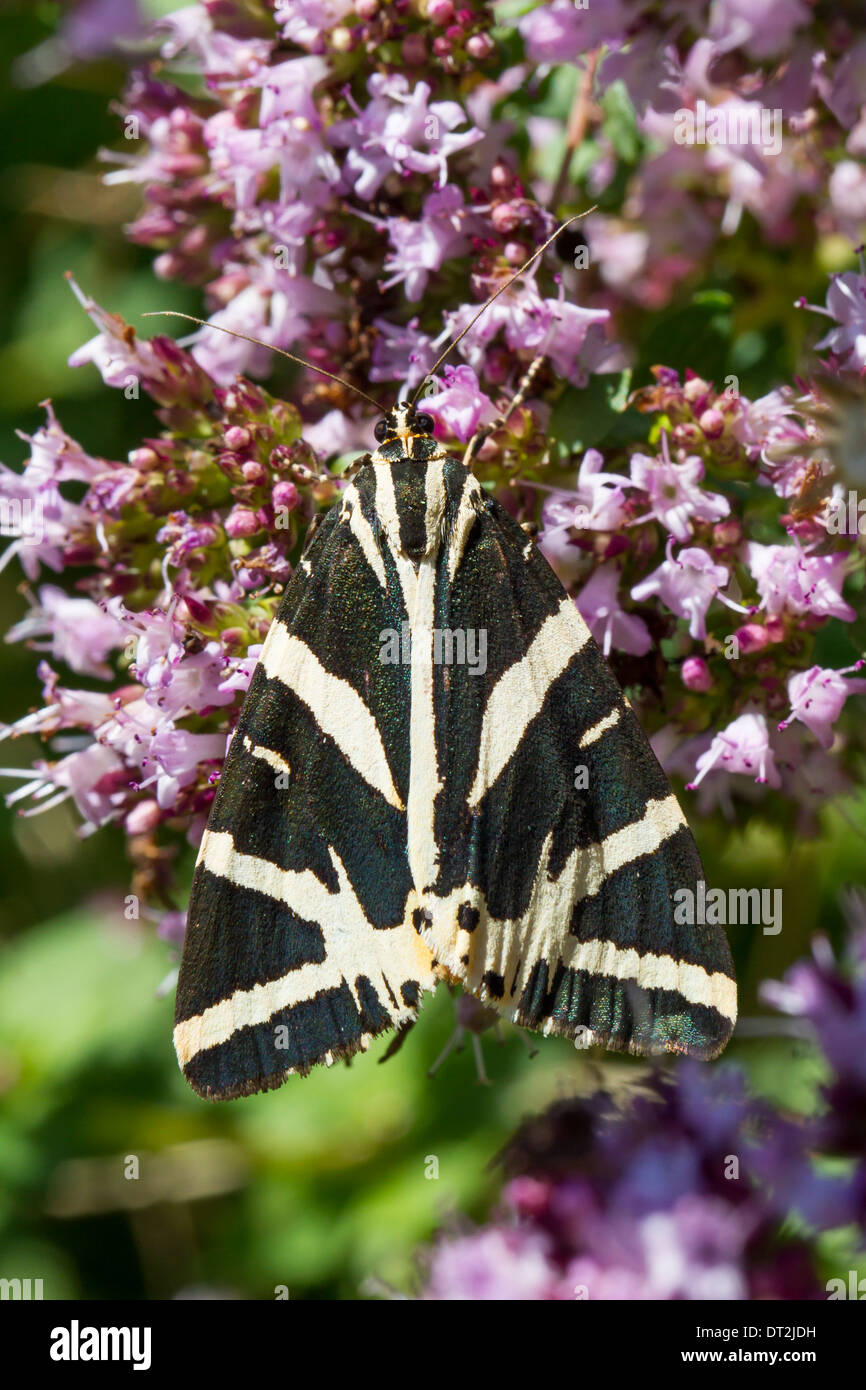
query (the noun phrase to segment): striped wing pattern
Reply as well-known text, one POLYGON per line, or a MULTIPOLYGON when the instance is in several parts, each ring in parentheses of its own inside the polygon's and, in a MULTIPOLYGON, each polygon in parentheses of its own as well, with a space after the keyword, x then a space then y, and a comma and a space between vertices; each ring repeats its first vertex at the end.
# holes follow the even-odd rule
POLYGON ((725 1046, 736 1016, 736 992, 727 942, 718 928, 674 924, 673 893, 703 878, 697 849, 669 784, 579 614, 538 550, 470 473, 426 437, 381 447, 325 518, 286 592, 246 698, 198 857, 178 991, 175 1044, 185 1076, 204 1097, 227 1098, 278 1085, 289 1075, 364 1049, 374 1035, 414 1020, 422 992, 443 979, 460 982, 489 1006, 525 1026, 641 1053, 670 1050, 709 1058, 725 1046), (443 635, 484 633, 485 661, 452 661, 443 635), (383 641, 389 632, 411 642, 411 660, 382 661, 383 641))
POLYGON ((235 732, 199 852, 188 912, 188 928, 179 978, 174 1039, 182 1070, 199 1095, 224 1099, 280 1085, 288 1075, 366 1048, 372 1036, 414 1019, 422 990, 434 986, 430 952, 405 916, 412 888, 405 847, 405 808, 410 762, 403 732, 408 691, 406 669, 378 662, 378 633, 402 620, 395 588, 374 583, 362 549, 339 506, 327 515, 289 586, 263 649, 235 732), (357 631, 372 634, 372 644, 359 643, 357 631))
POLYGON ((485 1003, 522 1025, 640 1053, 670 1050, 709 1058, 725 1047, 736 1017, 736 989, 727 941, 719 927, 676 925, 674 893, 704 878, 698 851, 669 783, 575 605, 565 594, 548 564, 495 499, 479 497, 479 513, 452 581, 439 583, 439 626, 488 625, 487 670, 483 677, 455 666, 450 683, 437 683, 437 746, 446 748, 457 730, 475 756, 453 760, 437 805, 436 840, 447 847, 424 905, 432 920, 426 937, 439 960, 485 1003))

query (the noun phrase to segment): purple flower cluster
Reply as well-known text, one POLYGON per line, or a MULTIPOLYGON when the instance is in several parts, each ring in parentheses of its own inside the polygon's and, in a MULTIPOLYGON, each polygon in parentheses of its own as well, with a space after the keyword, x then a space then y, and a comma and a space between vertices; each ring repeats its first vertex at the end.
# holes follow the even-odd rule
POLYGON ((507 1180, 499 1209, 487 1226, 441 1239, 428 1254, 422 1298, 434 1300, 684 1300, 814 1299, 827 1297, 831 1278, 847 1282, 847 1271, 826 1265, 818 1240, 824 1232, 848 1226, 861 1241, 866 1235, 866 1074, 863 1061, 866 1038, 866 948, 862 904, 854 902, 851 914, 861 923, 852 930, 848 958, 837 962, 826 940, 816 941, 813 960, 795 964, 781 983, 764 986, 766 1002, 797 1018, 804 1035, 816 1040, 830 1075, 815 1117, 792 1116, 751 1095, 739 1070, 724 1062, 710 1072, 701 1064, 682 1060, 671 1072, 654 1071, 617 1103, 602 1091, 586 1099, 563 1100, 522 1126, 501 1157, 507 1180))
POLYGON ((7 545, 5 560, 17 554, 34 584, 45 570, 72 577, 75 593, 45 582, 29 592, 29 611, 8 635, 45 653, 39 666, 44 705, 3 729, 3 737, 33 732, 73 749, 24 771, 5 769, 23 784, 8 797, 10 805, 30 801, 27 815, 72 798, 82 818, 84 834, 119 820, 146 861, 152 836, 163 826, 184 832, 194 845, 200 837, 233 723, 291 565, 289 557, 316 510, 338 496, 338 487, 303 440, 297 410, 240 377, 229 387, 218 386, 172 339, 157 337, 145 343, 120 319, 86 303, 99 332, 75 357, 98 364, 106 382, 121 388, 131 374, 158 403, 163 432, 132 450, 124 463, 90 456, 60 426, 49 404, 46 424, 29 441, 32 454, 22 474, 3 470, 3 494, 20 502, 21 533, 7 545), (62 664, 70 674, 117 682, 110 691, 78 688, 54 668, 62 664), (67 501, 62 489, 69 481, 85 485, 80 501, 67 501))
MULTIPOLYGON (((586 9, 564 0, 534 6, 518 23, 529 62, 540 65, 594 62, 594 90, 602 98, 618 80, 625 84, 647 146, 624 198, 614 211, 595 214, 588 222, 588 239, 604 280, 617 294, 657 309, 718 250, 719 230, 724 240, 736 233, 744 217, 756 219, 765 240, 778 245, 814 243, 816 235, 840 234, 855 241, 862 236, 866 194, 863 64, 866 59, 866 38, 851 11, 822 21, 804 0, 698 0, 651 5, 642 0, 612 0, 586 9)), ((617 173, 617 148, 612 130, 600 122, 591 179, 593 196, 603 197, 617 173)))
MULTIPOLYGON (((623 0, 583 9, 566 0, 533 6, 511 29, 493 5, 445 0, 199 0, 161 19, 151 34, 156 56, 131 71, 124 98, 124 147, 107 153, 108 181, 137 183, 143 203, 128 236, 153 250, 159 277, 201 288, 210 323, 301 355, 390 404, 398 384, 417 385, 443 349, 571 208, 603 202, 580 226, 589 266, 561 245, 495 300, 427 389, 437 435, 456 449, 498 417, 534 357, 544 357, 529 397, 479 448, 474 467, 520 521, 540 527, 540 545, 575 597, 670 770, 696 786, 699 813, 772 787, 807 807, 848 787, 859 735, 843 712, 847 696, 863 692, 855 648, 831 666, 814 649, 823 628, 853 626, 862 605, 863 542, 832 523, 857 474, 856 430, 866 364, 866 275, 847 270, 830 281, 820 374, 750 401, 737 388, 664 368, 629 403, 647 419, 642 443, 580 450, 553 469, 551 411, 569 400, 580 418, 584 389, 633 361, 635 314, 661 310, 688 279, 748 241, 750 220, 774 246, 814 248, 816 236, 858 238, 866 220, 866 113, 860 80, 866 36, 796 0, 651 5, 623 0), (781 149, 743 137, 756 110, 781 111, 781 149), (547 97, 558 81, 575 88, 571 117, 553 119, 547 97), (588 173, 572 185, 572 139, 583 142, 588 173), (685 114, 701 138, 683 140, 685 114)), ((0 471, 8 561, 18 558, 31 585, 29 609, 10 635, 41 650, 45 706, 5 730, 64 736, 10 798, 29 813, 72 796, 89 830, 112 819, 124 823, 134 848, 167 834, 198 836, 255 655, 314 515, 338 495, 344 457, 370 445, 372 418, 344 386, 305 370, 285 383, 291 405, 250 382, 273 368, 269 348, 203 327, 183 347, 160 335, 148 341, 80 295, 97 333, 72 356, 117 390, 137 386, 154 400, 160 427, 119 462, 95 458, 66 435, 50 406, 23 472, 0 471), (78 675, 107 689, 78 689, 78 675)), ((112 8, 81 0, 77 23, 112 8)))
POLYGON ((830 522, 841 483, 829 449, 829 387, 816 385, 800 396, 783 389, 757 401, 715 390, 700 378, 657 368, 655 386, 634 393, 632 405, 656 416, 657 453, 632 452, 627 472, 609 470, 597 449, 585 452, 574 491, 551 490, 542 504, 541 548, 564 582, 577 588, 577 603, 606 655, 642 658, 620 668, 646 690, 656 682, 662 694, 654 701, 643 697, 642 707, 664 761, 696 787, 712 772, 700 805, 725 804, 731 785, 723 774, 747 776, 806 801, 839 791, 845 757, 827 757, 840 735, 835 728, 848 696, 866 690, 863 680, 849 677, 862 663, 829 670, 809 662, 815 634, 831 620, 851 625, 859 614, 842 594, 846 579, 863 568, 858 535, 834 534, 830 522), (766 533, 768 492, 780 499, 775 521, 780 539, 769 544, 749 537, 766 533), (654 651, 659 636, 667 642, 665 670, 657 672, 654 651), (710 476, 724 492, 709 489, 710 476))

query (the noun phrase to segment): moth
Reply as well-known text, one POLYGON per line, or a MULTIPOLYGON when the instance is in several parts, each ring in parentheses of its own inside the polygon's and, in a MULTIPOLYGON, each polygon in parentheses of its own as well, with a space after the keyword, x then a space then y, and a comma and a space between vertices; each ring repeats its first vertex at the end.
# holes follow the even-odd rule
POLYGON ((375 1036, 413 1023, 424 995, 442 981, 459 985, 499 1015, 524 1027, 638 1054, 669 1051, 711 1059, 725 1046, 736 1020, 736 984, 727 940, 718 926, 676 924, 673 894, 704 879, 696 845, 666 777, 576 606, 532 540, 466 465, 435 440, 433 419, 414 403, 401 401, 375 425, 376 445, 310 539, 271 626, 240 715, 198 854, 178 986, 174 1043, 184 1076, 203 1098, 227 1099, 279 1086, 292 1074, 365 1050, 375 1036), (459 659, 471 633, 484 661, 459 659))

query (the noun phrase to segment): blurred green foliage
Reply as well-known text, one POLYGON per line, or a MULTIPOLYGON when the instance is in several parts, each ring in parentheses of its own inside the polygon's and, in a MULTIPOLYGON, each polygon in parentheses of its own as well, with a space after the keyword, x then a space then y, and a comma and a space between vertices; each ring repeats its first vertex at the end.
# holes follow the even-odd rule
MULTIPOLYGON (((199 1101, 182 1081, 171 1050, 171 991, 156 993, 172 966, 170 949, 122 911, 128 871, 119 832, 79 839, 74 814, 64 806, 37 818, 1 815, 0 995, 0 1276, 44 1278, 46 1296, 153 1298, 197 1288, 268 1299, 283 1285, 292 1297, 356 1297, 373 1279, 409 1286, 415 1245, 456 1214, 482 1214, 498 1186, 488 1164, 521 1118, 562 1092, 637 1083, 643 1063, 576 1051, 561 1040, 540 1040, 540 1054, 531 1061, 512 1031, 500 1049, 488 1033, 482 1043, 494 1086, 478 1087, 470 1050, 450 1060, 433 1082, 425 1073, 451 1032, 454 1009, 441 990, 397 1056, 379 1067, 384 1044, 346 1066, 291 1080, 282 1091, 218 1107, 199 1101), (182 1196, 169 1178, 182 1159, 193 1170, 182 1196), (122 1176, 133 1156, 141 1162, 138 1179, 122 1176)), ((91 334, 63 276, 70 269, 87 292, 134 323, 143 310, 169 304, 195 311, 199 300, 155 280, 148 255, 125 242, 121 226, 138 204, 134 188, 104 189, 95 150, 118 139, 110 104, 121 87, 122 70, 110 62, 73 69, 43 87, 20 88, 11 76, 14 60, 48 35, 56 7, 19 4, 0 9, 2 251, 7 273, 0 288, 0 404, 4 461, 13 466, 25 455, 14 429, 34 430, 43 418, 35 403, 50 395, 67 430, 93 452, 119 459, 154 427, 149 406, 104 388, 94 368, 68 370, 67 355, 91 334)), ((733 928, 744 1016, 761 1015, 756 986, 804 953, 816 928, 841 933, 838 893, 844 883, 863 883, 866 795, 809 829, 753 819, 705 822, 698 829, 709 881, 721 887, 781 886, 785 892, 782 936, 733 928)), ((713 285, 635 326, 641 357, 632 385, 641 384, 654 360, 718 375, 738 370, 750 395, 789 377, 802 348, 803 321, 791 308, 794 293, 820 287, 827 266, 737 242, 713 285)), ((817 1105, 820 1067, 809 1045, 756 1032, 729 1049, 762 1091, 797 1110, 817 1105)), ((0 717, 10 720, 40 701, 33 652, 5 646, 0 717)), ((581 397, 584 444, 603 439, 623 382, 594 377, 593 398, 581 397)), ((15 565, 1 576, 0 625, 6 630, 25 610, 15 565)), ((612 95, 608 120, 623 160, 636 159, 628 120, 612 95)), ((26 766, 38 750, 26 740, 5 745, 4 763, 26 766)), ((551 92, 549 113, 558 112, 569 94, 551 92)), ((574 405, 567 393, 558 409, 566 416, 574 405)))

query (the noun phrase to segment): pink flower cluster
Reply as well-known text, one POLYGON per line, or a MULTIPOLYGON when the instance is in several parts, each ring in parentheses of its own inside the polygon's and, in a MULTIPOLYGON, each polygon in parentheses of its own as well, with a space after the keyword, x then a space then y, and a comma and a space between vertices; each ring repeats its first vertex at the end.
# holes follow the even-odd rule
POLYGON ((817 634, 831 620, 851 625, 859 612, 842 594, 847 577, 863 569, 857 535, 832 534, 827 525, 836 474, 825 447, 828 424, 815 428, 830 408, 817 386, 800 398, 785 390, 753 403, 741 395, 718 394, 699 378, 656 369, 657 385, 635 394, 632 404, 659 419, 657 453, 631 452, 627 472, 609 470, 597 449, 586 451, 574 491, 551 490, 542 503, 541 547, 566 584, 577 589, 577 602, 596 639, 626 679, 641 681, 643 714, 654 727, 658 754, 696 789, 713 773, 701 796, 701 810, 729 802, 731 773, 749 777, 808 802, 843 789, 842 758, 827 758, 837 736, 834 728, 850 695, 866 691, 865 681, 849 677, 861 660, 838 671, 807 662, 817 634), (780 541, 767 543, 750 538, 767 512, 767 492, 777 495, 780 541), (658 639, 664 639, 665 669, 658 671, 658 639), (653 682, 663 690, 659 699, 646 698, 653 682), (725 492, 709 490, 708 473, 725 492), (808 510, 797 505, 808 488, 808 510))
POLYGON ((125 462, 93 457, 64 432, 48 403, 46 424, 28 441, 32 452, 22 474, 4 468, 0 481, 4 496, 17 504, 19 534, 10 529, 3 564, 17 556, 34 585, 46 570, 70 579, 72 592, 46 581, 29 591, 29 610, 7 635, 44 652, 39 668, 45 705, 2 729, 1 738, 32 732, 55 742, 58 754, 28 770, 4 769, 22 783, 7 799, 30 815, 71 797, 81 816, 85 834, 112 820, 122 822, 134 847, 165 826, 184 832, 193 844, 200 837, 233 723, 285 580, 291 573, 290 557, 315 510, 336 498, 339 488, 301 437, 297 410, 240 378, 227 388, 213 383, 189 354, 165 337, 142 342, 128 325, 84 301, 100 332, 74 358, 97 363, 107 383, 122 388, 131 372, 158 405, 162 432, 131 450, 125 462), (109 689, 78 688, 75 676, 115 684, 109 689), (70 481, 85 487, 79 501, 69 501, 63 490, 70 481))

